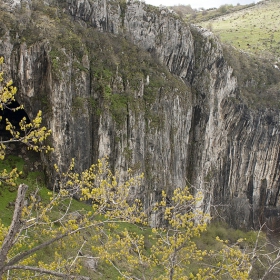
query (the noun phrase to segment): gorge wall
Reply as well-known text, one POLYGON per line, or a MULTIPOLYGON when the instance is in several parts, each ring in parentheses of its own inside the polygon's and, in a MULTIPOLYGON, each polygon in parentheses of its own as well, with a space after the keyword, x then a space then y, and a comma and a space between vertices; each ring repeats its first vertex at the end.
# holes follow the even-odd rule
MULTIPOLYGON (((183 23, 177 15, 163 7, 158 9, 140 2, 126 2, 78 0, 44 1, 44 8, 36 5, 36 1, 22 1, 22 5, 6 8, 21 15, 20 19, 4 20, 0 34, 0 55, 5 57, 5 69, 19 89, 18 101, 23 104, 29 116, 33 117, 40 107, 43 111, 47 126, 52 129, 53 144, 55 151, 49 158, 43 157, 50 182, 54 182, 52 166, 54 162, 66 169, 73 156, 81 171, 101 157, 108 156, 113 169, 125 177, 129 167, 136 173, 145 172, 145 180, 142 187, 134 190, 134 194, 142 198, 147 210, 158 198, 163 188, 170 194, 173 188, 191 185, 204 193, 204 208, 215 216, 222 216, 233 226, 243 228, 256 228, 265 221, 272 229, 277 229, 278 216, 280 212, 279 190, 280 186, 279 117, 279 92, 280 72, 272 67, 257 63, 252 64, 249 72, 246 67, 234 68, 237 57, 225 56, 225 51, 217 38, 210 31, 183 23), (266 96, 271 94, 275 106, 252 106, 246 96, 266 96), (16 27, 10 22, 17 21, 21 23, 16 27)), ((250 55, 244 53, 238 59, 243 60, 250 55)))

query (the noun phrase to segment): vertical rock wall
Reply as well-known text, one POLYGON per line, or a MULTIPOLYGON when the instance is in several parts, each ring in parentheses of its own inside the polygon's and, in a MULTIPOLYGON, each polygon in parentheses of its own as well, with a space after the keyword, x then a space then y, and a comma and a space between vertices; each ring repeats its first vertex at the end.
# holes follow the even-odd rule
POLYGON ((240 87, 231 67, 224 59, 222 46, 210 31, 196 27, 190 27, 180 21, 178 17, 167 9, 157 9, 140 2, 116 4, 105 0, 92 1, 86 0, 66 0, 65 5, 75 21, 84 22, 91 28, 125 38, 145 50, 167 67, 172 74, 177 76, 178 86, 157 88, 153 102, 147 103, 144 95, 150 81, 150 73, 138 80, 137 89, 129 90, 129 83, 115 71, 109 86, 123 92, 130 92, 132 99, 128 104, 124 117, 125 121, 118 125, 107 107, 103 107, 98 115, 92 112, 86 102, 92 98, 97 101, 98 96, 94 89, 96 81, 90 69, 91 57, 85 52, 81 60, 62 49, 67 59, 62 62, 60 57, 51 56, 51 47, 46 42, 27 47, 24 43, 17 47, 4 37, 0 43, 0 51, 4 53, 14 79, 20 89, 20 98, 31 116, 37 111, 37 106, 45 108, 47 122, 53 133, 53 142, 56 152, 51 161, 56 161, 61 166, 66 168, 71 158, 75 157, 80 170, 87 167, 99 157, 108 155, 113 168, 124 176, 128 167, 132 167, 136 173, 145 172, 145 184, 139 189, 135 190, 135 194, 143 198, 147 210, 165 188, 169 194, 175 188, 191 184, 204 193, 205 210, 225 217, 233 226, 246 228, 255 227, 266 221, 275 228, 279 210, 279 111, 270 109, 249 109, 240 98, 240 87), (64 65, 59 72, 55 72, 55 62, 64 65), (77 62, 83 64, 83 70, 74 66, 77 62))
MULTIPOLYGON (((216 207, 211 210, 221 212, 234 226, 247 228, 252 226, 257 228, 260 224, 266 221, 270 226, 274 226, 278 216, 279 171, 279 112, 274 110, 251 110, 240 102, 239 95, 239 86, 231 68, 224 59, 221 45, 209 31, 195 27, 190 28, 183 23, 166 9, 149 11, 149 7, 140 2, 121 6, 116 10, 104 1, 93 6, 87 1, 74 1, 69 1, 69 8, 72 14, 91 23, 101 31, 126 34, 135 43, 158 57, 162 63, 166 65, 170 71, 184 80, 192 89, 191 93, 186 92, 193 105, 186 111, 182 107, 183 102, 178 102, 176 107, 169 104, 163 111, 169 121, 168 106, 180 118, 175 118, 173 124, 180 132, 175 136, 176 142, 171 144, 172 138, 168 140, 163 147, 166 152, 162 154, 157 146, 161 146, 158 133, 154 133, 151 139, 156 140, 152 150, 152 162, 161 167, 151 166, 151 173, 158 177, 159 181, 154 183, 154 189, 160 189, 164 186, 179 187, 189 181, 197 188, 203 190, 207 209, 210 203, 216 207), (160 153, 165 162, 161 162, 160 153), (166 176, 171 179, 165 181, 166 176)), ((163 139, 168 139, 169 123, 168 121, 160 133, 163 139)), ((146 148, 146 157, 151 150, 149 144, 146 148)), ((159 108, 162 101, 158 100, 159 108)))

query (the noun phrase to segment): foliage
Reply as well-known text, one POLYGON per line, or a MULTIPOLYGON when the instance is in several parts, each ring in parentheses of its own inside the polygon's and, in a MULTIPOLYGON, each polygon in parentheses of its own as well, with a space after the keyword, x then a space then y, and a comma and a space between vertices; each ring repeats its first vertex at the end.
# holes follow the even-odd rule
POLYGON ((195 208, 200 199, 199 195, 195 198, 189 191, 187 187, 183 189, 176 189, 174 192, 174 196, 167 203, 167 196, 165 192, 162 193, 163 199, 156 207, 155 211, 163 210, 163 217, 167 224, 166 227, 155 228, 153 231, 156 235, 156 241, 151 250, 155 265, 162 265, 165 273, 161 275, 160 279, 180 279, 189 273, 188 265, 192 262, 199 261, 203 259, 207 252, 198 250, 193 237, 199 237, 201 233, 206 230, 208 216, 204 214, 201 210, 195 208))
POLYGON ((193 196, 187 187, 182 189, 176 189, 171 199, 166 196, 165 192, 162 193, 163 200, 156 206, 155 211, 163 210, 163 217, 167 224, 163 227, 153 229, 155 242, 151 249, 152 260, 155 265, 161 265, 164 271, 158 279, 248 279, 250 266, 250 259, 248 254, 241 251, 237 245, 243 240, 238 240, 237 244, 229 245, 228 241, 223 241, 217 237, 218 242, 223 244, 215 250, 202 250, 198 248, 196 242, 207 229, 207 223, 210 217, 201 211, 198 206, 202 199, 200 192, 193 196))
POLYGON ((14 202, 16 198, 16 192, 18 184, 24 183, 30 186, 28 190, 26 195, 27 199, 31 193, 35 192, 38 187, 39 191, 38 195, 42 200, 47 201, 49 200, 49 196, 47 194, 47 190, 48 189, 44 188, 45 182, 45 176, 42 170, 40 165, 37 165, 40 160, 40 155, 34 152, 28 151, 28 156, 25 154, 24 156, 25 160, 21 157, 16 156, 12 155, 6 155, 4 160, 0 161, 0 170, 6 169, 8 173, 12 170, 16 168, 20 176, 16 179, 14 178, 15 186, 2 184, 0 194, 1 203, 0 208, 0 218, 2 222, 7 227, 11 222, 12 215, 14 207, 14 202), (32 154, 32 156, 29 155, 32 154))
MULTIPOLYGON (((42 119, 41 117, 43 112, 39 111, 36 117, 30 123, 24 116, 17 126, 11 123, 9 119, 3 119, 3 113, 0 117, 0 121, 6 125, 5 130, 10 133, 10 138, 6 140, 2 139, 0 143, 0 158, 2 161, 5 157, 5 153, 7 146, 12 143, 24 143, 30 149, 36 151, 43 151, 48 152, 53 149, 48 145, 44 145, 43 143, 46 138, 50 136, 51 132, 50 130, 43 126, 41 126, 42 119)), ((6 110, 11 110, 9 111, 15 112, 24 108, 21 106, 14 108, 10 106, 15 100, 15 95, 17 91, 16 87, 14 87, 12 81, 4 82, 3 72, 0 72, 0 110, 2 113, 6 110)), ((5 169, 0 172, 0 183, 5 182, 10 184, 14 184, 14 179, 18 177, 19 175, 16 168, 9 172, 5 169)), ((3 58, 0 58, 0 67, 4 62, 3 58)))
MULTIPOLYGON (((128 221, 132 223, 139 222, 144 222, 145 218, 137 201, 131 205, 128 205, 127 200, 130 185, 135 185, 139 184, 141 178, 133 178, 122 184, 114 177, 108 169, 108 165, 104 160, 100 160, 97 164, 92 166, 81 174, 77 174, 73 171, 74 165, 74 161, 67 172, 61 174, 61 178, 59 192, 49 192, 49 202, 38 201, 36 197, 38 190, 29 197, 30 201, 29 205, 22 209, 21 226, 14 241, 14 244, 9 252, 3 271, 9 270, 9 276, 15 275, 27 278, 44 274, 60 276, 54 272, 58 270, 63 278, 66 274, 79 273, 81 268, 79 255, 82 251, 82 247, 87 243, 83 238, 91 238, 84 232, 92 228, 92 239, 97 240, 101 240, 107 224, 111 229, 119 221, 128 221), (73 196, 81 192, 81 199, 94 202, 90 210, 79 209, 79 210, 72 212, 71 204, 73 203, 73 196), (50 262, 44 263, 41 258, 37 259, 37 255, 47 246, 54 250, 48 253, 51 254, 50 262), (71 250, 67 252, 67 243, 71 250), (35 265, 38 260, 39 268, 35 265), (17 270, 22 269, 22 273, 17 270), (99 217, 102 213, 102 219, 99 217)), ((7 230, 3 225, 2 235, 4 235, 7 230)), ((98 251, 98 245, 94 249, 98 251)), ((40 279, 44 279, 42 275, 40 279)))
POLYGON ((249 106, 254 108, 267 107, 279 109, 279 101, 278 103, 280 93, 279 88, 280 74, 279 70, 274 68, 270 61, 265 59, 262 59, 252 54, 241 52, 234 48, 227 45, 223 45, 224 56, 228 62, 234 70, 234 74, 237 78, 240 86, 240 94, 244 102, 249 106))
MULTIPOLYGON (((211 8, 206 10, 202 8, 198 10, 193 9, 195 10, 186 9, 183 5, 183 8, 179 10, 184 11, 182 15, 182 16, 187 22, 194 23, 199 23, 209 21, 214 19, 219 18, 228 14, 244 10, 255 5, 253 2, 252 4, 244 5, 238 5, 234 6, 230 4, 221 5, 219 8, 211 8)), ((175 7, 171 7, 177 12, 177 10, 180 6, 177 9, 176 5, 175 7)))
POLYGON ((72 109, 74 114, 80 113, 84 111, 84 107, 87 101, 85 98, 77 96, 77 97, 74 98, 72 102, 72 109))

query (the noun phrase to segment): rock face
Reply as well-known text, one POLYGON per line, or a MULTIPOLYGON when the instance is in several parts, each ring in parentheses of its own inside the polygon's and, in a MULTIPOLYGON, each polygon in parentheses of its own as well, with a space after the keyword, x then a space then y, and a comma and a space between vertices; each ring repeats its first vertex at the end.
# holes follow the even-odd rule
MULTIPOLYGON (((104 0, 93 1, 85 0, 74 0, 60 1, 60 6, 54 1, 46 1, 49 11, 54 4, 56 13, 67 14, 82 28, 95 31, 87 39, 93 38, 91 47, 81 42, 75 53, 75 44, 71 40, 72 52, 62 44, 60 49, 54 47, 51 39, 28 42, 16 41, 8 30, 0 39, 0 54, 5 56, 6 66, 20 90, 19 102, 23 103, 29 116, 34 116, 38 108, 42 108, 48 126, 52 129, 55 154, 49 159, 44 158, 48 174, 53 180, 51 163, 56 162, 63 168, 67 167, 71 158, 75 157, 80 170, 86 168, 98 158, 107 155, 114 170, 118 170, 123 177, 129 166, 137 173, 144 172, 146 178, 142 188, 134 190, 136 195, 142 197, 146 210, 157 200, 163 188, 169 193, 175 188, 190 184, 204 193, 204 210, 220 215, 235 227, 246 228, 256 227, 265 222, 275 229, 280 211, 279 190, 280 186, 279 109, 260 107, 254 108, 243 100, 242 92, 246 84, 238 80, 224 54, 222 46, 212 33, 202 28, 186 25, 174 14, 166 8, 156 9, 141 2, 115 3, 104 0), (124 72, 125 60, 129 61, 128 72, 124 72), (112 65, 109 75, 104 65, 112 65), (145 55, 152 59, 154 64, 148 61, 145 55), (131 56, 132 48, 138 48, 131 56), (94 50, 101 49, 99 56, 94 50), (101 37, 95 38, 97 30, 101 37), (152 66, 144 69, 143 64, 152 66), (134 55, 139 57, 133 63, 134 55)), ((272 66, 275 79, 274 84, 280 81, 280 74, 272 66)), ((252 83, 250 76, 246 83, 252 83)), ((75 37, 68 34, 68 39, 75 37)))

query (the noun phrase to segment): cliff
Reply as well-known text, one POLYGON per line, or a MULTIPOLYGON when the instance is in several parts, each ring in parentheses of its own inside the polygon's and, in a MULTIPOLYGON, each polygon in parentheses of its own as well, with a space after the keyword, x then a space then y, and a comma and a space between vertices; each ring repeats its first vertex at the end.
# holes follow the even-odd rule
POLYGON ((212 33, 199 27, 187 25, 174 13, 166 8, 156 8, 140 2, 72 0, 58 1, 33 1, 6 6, 1 16, 0 55, 5 56, 5 67, 19 89, 18 102, 24 104, 27 114, 32 118, 39 108, 43 110, 46 123, 53 131, 52 142, 56 152, 49 158, 43 158, 50 181, 54 183, 52 165, 55 161, 63 168, 67 168, 71 158, 75 157, 79 171, 86 168, 98 158, 108 156, 113 169, 124 177, 129 166, 135 173, 145 172, 145 182, 141 188, 133 190, 134 194, 143 199, 146 210, 155 202, 163 189, 170 193, 174 188, 190 185, 204 193, 204 209, 224 218, 233 226, 244 228, 257 227, 265 221, 275 230, 279 212, 279 139, 279 92, 280 72, 269 63, 222 45, 212 33))

